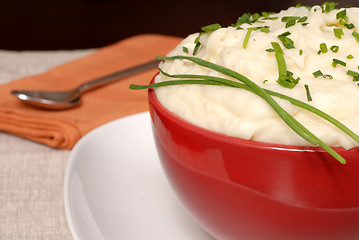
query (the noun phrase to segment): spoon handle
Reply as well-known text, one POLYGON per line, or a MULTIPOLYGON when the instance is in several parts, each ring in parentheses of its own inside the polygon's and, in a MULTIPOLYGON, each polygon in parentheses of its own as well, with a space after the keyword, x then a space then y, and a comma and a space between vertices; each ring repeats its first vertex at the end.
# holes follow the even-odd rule
POLYGON ((79 86, 78 89, 81 92, 87 91, 116 81, 124 77, 141 72, 147 70, 157 67, 160 61, 158 60, 153 60, 155 61, 148 62, 144 64, 129 68, 109 75, 96 79, 87 82, 79 86))

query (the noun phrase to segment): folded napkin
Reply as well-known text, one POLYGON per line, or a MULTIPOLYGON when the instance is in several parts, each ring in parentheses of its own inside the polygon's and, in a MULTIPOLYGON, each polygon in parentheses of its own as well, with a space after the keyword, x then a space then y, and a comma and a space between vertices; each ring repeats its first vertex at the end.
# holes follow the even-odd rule
POLYGON ((56 91, 66 90, 76 87, 84 82, 143 63, 153 60, 155 56, 167 54, 171 50, 182 40, 176 37, 151 34, 135 36, 103 48, 88 56, 54 68, 43 74, 23 78, 0 86, 0 131, 5 132, 36 141, 55 148, 71 149, 78 140, 91 130, 103 124, 121 117, 139 112, 146 111, 148 107, 146 91, 135 91, 128 88, 131 83, 138 84, 147 84, 159 69, 154 69, 133 75, 106 86, 90 91, 83 95, 83 103, 79 107, 60 111, 43 110, 26 105, 11 95, 10 91, 14 89, 56 91))

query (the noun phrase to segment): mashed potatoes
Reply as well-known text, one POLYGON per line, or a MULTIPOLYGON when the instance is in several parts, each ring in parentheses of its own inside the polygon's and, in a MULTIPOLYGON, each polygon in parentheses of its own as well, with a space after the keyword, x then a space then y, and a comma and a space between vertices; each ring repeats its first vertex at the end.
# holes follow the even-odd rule
MULTIPOLYGON (((336 9, 326 12, 321 5, 310 8, 304 7, 292 7, 279 13, 263 14, 256 20, 254 15, 242 24, 222 28, 200 35, 198 51, 195 56, 231 69, 245 76, 263 88, 290 96, 313 106, 336 118, 356 133, 359 134, 359 90, 357 73, 359 60, 359 8, 336 9), (278 83, 279 70, 271 42, 277 42, 282 48, 287 69, 299 82, 292 88, 285 87, 278 83), (309 100, 305 85, 307 85, 312 101, 309 100), (289 43, 281 39, 279 35, 284 36, 289 43)), ((290 129, 270 106, 258 96, 244 89, 221 86, 195 85, 176 85, 157 88, 156 94, 160 102, 168 109, 188 121, 204 128, 244 139, 292 145, 311 145, 303 139, 290 129)), ((282 107, 301 123, 330 146, 341 146, 348 149, 358 145, 340 130, 321 118, 282 99, 275 98, 282 107)), ((187 60, 175 60, 162 62, 159 68, 170 74, 201 74, 217 76, 224 76, 217 72, 200 66, 187 60)), ((199 33, 188 36, 167 56, 181 55, 192 56, 199 33)), ((167 81, 172 78, 160 74, 156 77, 155 82, 167 81)))

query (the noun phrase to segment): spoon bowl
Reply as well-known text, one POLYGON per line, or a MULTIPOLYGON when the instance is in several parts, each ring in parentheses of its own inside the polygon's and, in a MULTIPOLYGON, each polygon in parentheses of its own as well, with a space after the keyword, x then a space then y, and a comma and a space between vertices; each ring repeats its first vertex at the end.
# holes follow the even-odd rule
POLYGON ((45 91, 16 90, 12 90, 11 93, 13 95, 24 102, 33 106, 45 109, 54 110, 59 110, 66 109, 79 106, 81 103, 81 95, 85 92, 105 85, 116 81, 128 76, 147 70, 157 67, 160 61, 156 60, 132 67, 122 71, 118 72, 96 79, 87 82, 81 85, 75 89, 68 91, 55 92, 45 91))
POLYGON ((21 100, 25 102, 34 106, 43 108, 52 109, 65 109, 75 107, 81 105, 81 92, 77 89, 70 91, 55 92, 39 91, 28 91, 14 90, 10 93, 17 97, 21 100))

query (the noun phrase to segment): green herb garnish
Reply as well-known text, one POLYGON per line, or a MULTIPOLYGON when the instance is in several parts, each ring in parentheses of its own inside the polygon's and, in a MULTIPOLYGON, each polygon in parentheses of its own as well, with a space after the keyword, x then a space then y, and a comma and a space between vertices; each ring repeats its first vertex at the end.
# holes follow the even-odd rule
POLYGON ((192 54, 195 55, 196 55, 200 47, 201 43, 199 41, 197 42, 196 43, 192 54))
POLYGON ((243 48, 247 49, 245 48, 247 47, 249 40, 250 36, 252 32, 252 29, 248 29, 243 42, 243 48))
POLYGON ((307 16, 306 16, 302 17, 296 22, 301 23, 305 22, 308 18, 307 16))
POLYGON ((306 91, 307 99, 308 101, 312 101, 312 98, 310 93, 309 86, 305 84, 304 86, 306 91))
POLYGON ((332 76, 328 74, 323 74, 320 70, 316 70, 318 71, 313 72, 313 76, 316 78, 320 77, 332 79, 334 78, 332 76))
POLYGON ((343 25, 349 29, 351 29, 355 28, 355 25, 352 23, 348 24, 345 24, 343 25))
POLYGON ((291 38, 286 37, 291 34, 291 33, 287 31, 287 32, 281 34, 277 36, 278 38, 287 49, 289 49, 294 48, 294 44, 293 40, 289 39, 291 38))
POLYGON ((333 76, 332 76, 328 74, 324 74, 323 77, 326 78, 333 79, 333 76))
POLYGON ((347 75, 348 75, 353 77, 353 81, 359 81, 359 73, 351 70, 349 70, 347 71, 347 75))
POLYGON ((215 31, 221 28, 222 26, 220 24, 216 23, 214 24, 208 25, 201 28, 202 31, 207 34, 215 31))
POLYGON ((183 48, 183 52, 188 53, 189 51, 187 47, 183 47, 182 50, 183 48))
POLYGON ((359 33, 355 31, 353 31, 352 34, 355 38, 358 43, 359 41, 359 33))
POLYGON ((195 55, 196 55, 199 49, 201 44, 200 41, 201 36, 205 34, 208 34, 217 30, 221 28, 221 25, 216 23, 217 24, 213 24, 202 27, 201 30, 204 31, 200 33, 197 37, 194 42, 195 43, 195 47, 192 54, 195 55))
POLYGON ((279 18, 277 17, 270 17, 271 14, 275 14, 272 12, 262 12, 261 14, 265 21, 266 20, 274 20, 279 18))
POLYGON ((273 48, 273 49, 276 53, 280 53, 280 54, 284 55, 284 53, 282 49, 278 43, 276 42, 271 42, 271 44, 273 48))
POLYGON ((313 72, 314 77, 317 78, 324 75, 323 74, 320 70, 315 71, 317 72, 313 72))
POLYGON ((322 4, 321 9, 322 7, 322 12, 324 13, 328 13, 335 9, 337 7, 335 6, 339 4, 338 3, 330 2, 324 2, 326 3, 322 4))
POLYGON ((334 45, 330 47, 330 49, 331 51, 336 53, 337 52, 339 51, 339 46, 334 45))
POLYGON ((238 27, 245 23, 251 24, 253 22, 249 19, 251 18, 251 14, 247 13, 246 13, 242 15, 237 21, 235 25, 232 26, 237 27, 238 27))
POLYGON ((325 43, 321 43, 320 46, 320 50, 322 53, 326 53, 328 51, 327 46, 325 43))
POLYGON ((341 28, 334 28, 333 31, 334 31, 334 35, 338 38, 341 39, 341 36, 344 35, 343 29, 341 28))
POLYGON ((271 32, 270 31, 270 30, 269 26, 262 26, 264 27, 260 27, 260 31, 267 33, 271 32))
POLYGON ((333 59, 332 65, 334 68, 339 64, 345 67, 346 67, 346 63, 342 61, 337 59, 333 59))
POLYGON ((286 23, 285 27, 288 28, 291 26, 295 25, 297 20, 301 19, 300 18, 299 16, 285 16, 281 18, 282 23, 283 22, 287 22, 286 23))
POLYGON ((347 21, 348 20, 346 12, 346 9, 345 9, 341 11, 336 14, 336 19, 343 19, 347 21))
POLYGON ((129 86, 132 89, 146 89, 148 88, 182 84, 195 84, 218 85, 222 85, 232 87, 243 88, 256 94, 262 98, 272 107, 288 126, 294 130, 299 135, 314 145, 319 145, 340 162, 344 164, 346 163, 345 159, 336 152, 307 129, 296 120, 277 103, 271 96, 275 96, 287 100, 293 104, 309 111, 332 123, 359 143, 359 137, 344 125, 332 117, 308 104, 282 94, 263 89, 244 76, 232 70, 196 57, 178 56, 174 56, 172 57, 157 57, 158 60, 172 60, 179 59, 183 60, 185 59, 193 62, 199 65, 213 70, 223 74, 231 78, 237 79, 239 82, 233 80, 205 75, 171 75, 161 72, 167 76, 175 78, 188 78, 191 80, 179 80, 167 81, 144 86, 134 85, 129 86))
POLYGON ((301 78, 296 78, 296 80, 293 76, 293 72, 287 71, 286 63, 284 57, 284 53, 282 49, 278 43, 276 42, 271 42, 271 44, 275 52, 275 56, 277 63, 279 76, 277 81, 281 86, 292 89, 293 88, 297 85, 300 79, 301 78))

